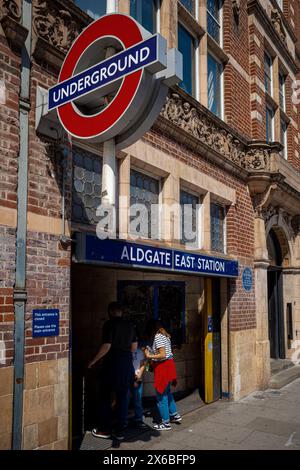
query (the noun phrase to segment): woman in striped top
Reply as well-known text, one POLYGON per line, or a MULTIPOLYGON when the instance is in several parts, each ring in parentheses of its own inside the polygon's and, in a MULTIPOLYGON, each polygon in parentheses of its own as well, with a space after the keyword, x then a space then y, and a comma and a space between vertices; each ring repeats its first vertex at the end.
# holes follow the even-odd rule
POLYGON ((153 339, 153 343, 152 350, 146 349, 145 352, 145 356, 152 361, 154 373, 154 386, 156 390, 157 402, 158 409, 162 420, 160 424, 155 425, 154 428, 160 431, 169 430, 171 429, 170 422, 180 422, 182 418, 177 411, 177 409, 175 401, 171 391, 171 384, 176 384, 176 369, 172 351, 170 336, 159 321, 150 321, 148 324, 148 328, 150 335, 153 339))

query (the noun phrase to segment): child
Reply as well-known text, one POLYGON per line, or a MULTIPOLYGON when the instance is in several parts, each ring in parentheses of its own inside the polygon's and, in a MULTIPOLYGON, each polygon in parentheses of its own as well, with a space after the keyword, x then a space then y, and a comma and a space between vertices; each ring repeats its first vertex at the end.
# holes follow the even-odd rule
POLYGON ((133 357, 133 365, 135 373, 135 380, 133 390, 133 398, 134 408, 135 414, 134 419, 136 426, 140 429, 148 429, 147 425, 143 421, 143 408, 142 404, 143 386, 143 376, 146 366, 147 361, 144 354, 143 350, 138 346, 137 350, 132 353, 133 357))

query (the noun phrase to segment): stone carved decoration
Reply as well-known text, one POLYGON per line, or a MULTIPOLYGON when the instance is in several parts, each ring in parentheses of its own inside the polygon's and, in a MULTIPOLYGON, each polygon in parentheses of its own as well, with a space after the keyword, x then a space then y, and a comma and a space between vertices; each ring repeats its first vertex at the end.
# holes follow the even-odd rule
POLYGON ((239 21, 240 11, 240 0, 232 0, 232 9, 235 20, 238 24, 239 21))
POLYGON ((168 96, 165 104, 161 112, 161 116, 190 134, 215 151, 227 158, 234 163, 248 170, 260 170, 267 169, 269 162, 269 150, 258 147, 250 149, 232 134, 219 126, 208 117, 193 107, 178 94, 173 92, 168 96))
POLYGON ((267 203, 270 201, 273 192, 277 189, 278 185, 276 183, 272 183, 266 188, 264 192, 256 194, 252 199, 255 213, 256 217, 263 218, 266 222, 274 215, 279 214, 279 209, 267 203))
POLYGON ((266 223, 275 215, 278 215, 278 207, 275 207, 271 204, 266 207, 267 208, 262 209, 261 214, 261 215, 264 219, 266 223))
POLYGON ((291 226, 295 237, 299 235, 300 235, 300 215, 297 215, 291 218, 291 226))
POLYGON ((283 23, 280 12, 276 9, 272 9, 274 10, 271 10, 271 20, 274 27, 277 32, 281 38, 284 43, 286 40, 286 33, 284 28, 283 23))
POLYGON ((2 13, 1 17, 6 15, 13 19, 14 21, 19 22, 21 18, 21 0, 13 1, 15 0, 4 0, 0 1, 0 10, 2 13))
POLYGON ((64 53, 69 49, 72 43, 81 31, 83 25, 79 25, 74 19, 69 11, 60 9, 58 3, 47 0, 38 0, 34 2, 33 11, 33 24, 34 30, 37 36, 42 38, 49 44, 57 48, 64 53))
POLYGON ((11 47, 19 49, 23 47, 25 41, 28 34, 28 30, 21 24, 21 15, 22 13, 21 0, 0 0, 0 22, 6 37, 11 47))

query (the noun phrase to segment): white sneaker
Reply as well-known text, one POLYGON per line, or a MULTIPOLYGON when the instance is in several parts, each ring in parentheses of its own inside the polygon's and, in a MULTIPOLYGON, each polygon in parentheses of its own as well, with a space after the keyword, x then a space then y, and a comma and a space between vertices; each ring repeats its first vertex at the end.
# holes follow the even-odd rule
POLYGON ((168 423, 159 423, 161 424, 157 424, 153 426, 154 429, 160 431, 167 431, 172 429, 171 425, 168 423))

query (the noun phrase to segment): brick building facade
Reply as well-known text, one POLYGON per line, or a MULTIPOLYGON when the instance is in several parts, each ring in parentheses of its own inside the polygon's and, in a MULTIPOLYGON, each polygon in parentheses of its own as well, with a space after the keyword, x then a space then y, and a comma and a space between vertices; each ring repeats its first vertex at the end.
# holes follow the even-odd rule
MULTIPOLYGON (((186 1, 166 0, 145 2, 122 0, 117 1, 118 12, 132 15, 148 29, 159 32, 167 39, 169 48, 178 47, 184 54, 184 79, 181 85, 170 90, 165 105, 152 129, 141 140, 118 153, 118 238, 129 239, 128 204, 122 205, 123 198, 139 197, 139 181, 143 181, 146 196, 152 196, 164 204, 180 204, 183 195, 201 205, 201 230, 197 253, 239 261, 239 277, 213 280, 203 276, 92 266, 78 255, 81 237, 96 232, 95 208, 101 201, 102 146, 88 146, 73 140, 71 146, 65 135, 43 119, 38 129, 37 106, 39 93, 55 84, 64 57, 76 37, 95 15, 104 13, 105 1, 95 2, 95 12, 83 12, 84 2, 67 0, 0 1, 0 278, 0 448, 47 449, 68 449, 81 426, 82 382, 85 366, 97 349, 108 303, 118 297, 128 302, 127 309, 132 312, 141 292, 160 297, 182 294, 185 335, 176 356, 179 378, 179 392, 201 387, 204 401, 208 381, 206 367, 206 320, 209 283, 219 301, 213 307, 217 311, 219 326, 219 396, 235 399, 269 385, 271 359, 286 358, 297 364, 300 357, 300 110, 293 87, 300 78, 300 5, 298 0, 194 0, 186 1), (60 336, 32 338, 33 309, 60 309, 60 336), (254 281, 248 291, 243 287, 243 268, 250 268, 254 281), (152 22, 142 13, 146 3, 152 8, 152 22)), ((180 219, 175 215, 161 215, 159 240, 151 240, 151 245, 185 250, 179 234, 180 219)), ((145 394, 152 395, 151 374, 146 377, 145 394)), ((167 307, 161 307, 169 321, 167 307)))

